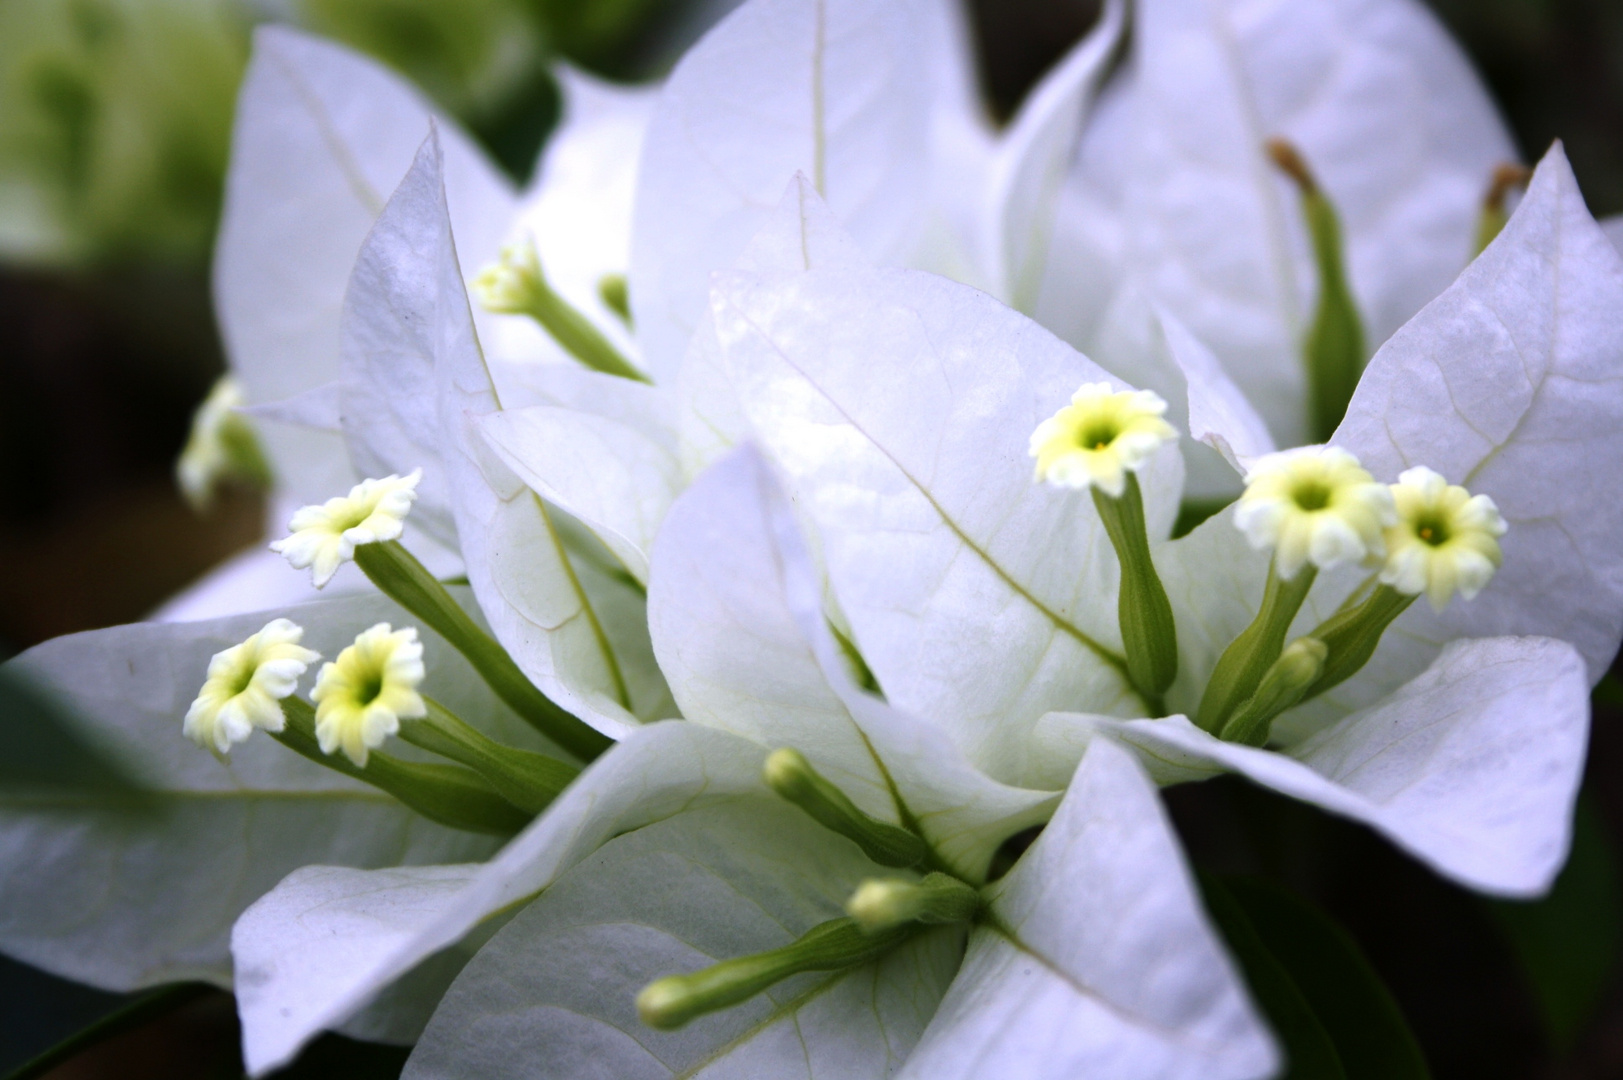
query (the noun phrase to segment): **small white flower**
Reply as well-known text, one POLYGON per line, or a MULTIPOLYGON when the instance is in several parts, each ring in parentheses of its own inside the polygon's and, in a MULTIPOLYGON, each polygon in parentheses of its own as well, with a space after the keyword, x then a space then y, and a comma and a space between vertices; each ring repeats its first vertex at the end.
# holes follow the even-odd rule
POLYGON ((215 654, 210 661, 205 682, 185 715, 182 733, 202 747, 224 755, 235 744, 245 741, 256 727, 279 733, 286 723, 279 702, 293 693, 299 679, 320 654, 299 644, 304 629, 285 618, 276 619, 241 643, 215 654))
POLYGON ((1126 473, 1141 468, 1161 445, 1178 437, 1176 432, 1162 417, 1168 405, 1152 391, 1113 391, 1109 383, 1091 383, 1082 385, 1072 396, 1071 403, 1037 426, 1031 435, 1029 451, 1036 460, 1036 480, 1076 489, 1095 486, 1111 497, 1120 497, 1125 489, 1126 473))
POLYGON ((1462 486, 1448 484, 1441 475, 1423 466, 1401 472, 1398 483, 1391 486, 1398 521, 1384 531, 1388 554, 1379 578, 1400 592, 1412 595, 1425 592, 1434 610, 1442 611, 1456 590, 1469 601, 1487 585, 1503 560, 1498 539, 1508 528, 1491 497, 1481 494, 1473 496, 1462 486))
POLYGON ((1354 455, 1337 447, 1307 446, 1260 457, 1247 475, 1247 488, 1236 505, 1234 522, 1256 550, 1274 549, 1279 575, 1291 580, 1308 561, 1322 570, 1383 555, 1383 529, 1397 520, 1391 492, 1364 470, 1354 455))
POLYGON ((491 312, 506 314, 523 314, 531 312, 535 305, 535 299, 542 286, 542 269, 533 239, 527 234, 522 234, 502 247, 499 261, 487 265, 470 281, 470 290, 481 305, 491 312))
POLYGON ((340 748, 357 767, 365 767, 369 751, 380 746, 387 737, 398 732, 400 720, 426 716, 427 708, 417 689, 426 674, 415 627, 392 631, 389 623, 380 623, 363 632, 331 662, 323 665, 311 695, 316 704, 316 736, 323 752, 330 755, 340 748))
POLYGON ((356 485, 346 496, 332 498, 321 504, 302 507, 293 516, 289 525, 290 535, 270 545, 271 550, 283 554, 295 569, 312 568, 312 583, 319 589, 329 582, 341 564, 351 559, 358 545, 397 539, 403 531, 404 520, 416 498, 422 471, 420 467, 405 477, 393 475, 380 479, 367 479, 356 485))
POLYGON ((235 410, 246 402, 241 388, 231 376, 221 376, 194 414, 188 440, 176 464, 176 478, 184 496, 195 509, 205 509, 212 501, 217 485, 227 477, 241 477, 257 481, 268 480, 267 470, 249 420, 235 410))

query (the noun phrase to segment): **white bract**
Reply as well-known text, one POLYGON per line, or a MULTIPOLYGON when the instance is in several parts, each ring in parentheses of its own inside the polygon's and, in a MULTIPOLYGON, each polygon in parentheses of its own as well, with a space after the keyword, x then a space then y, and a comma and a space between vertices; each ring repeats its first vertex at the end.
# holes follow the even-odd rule
POLYGON ((1158 346, 1157 316, 1175 319, 1214 352, 1282 447, 1311 440, 1303 350, 1320 285, 1296 190, 1269 158, 1266 142, 1281 137, 1299 152, 1340 217, 1349 282, 1368 343, 1379 346, 1447 286, 1470 260, 1483 202, 1497 165, 1517 160, 1516 150, 1470 64, 1429 11, 1415 0, 1330 0, 1306 5, 1254 0, 1136 0, 1130 56, 1101 92, 1060 199, 1039 296, 1025 311, 1122 377, 1176 400, 1183 367, 1158 346))
MULTIPOLYGON (((1144 714, 1120 663, 1118 631, 1097 598, 1115 596, 1117 569, 1090 503, 1031 483, 1023 464, 1026 434, 1079 384, 1099 378, 1096 367, 1019 316, 966 288, 902 271, 811 271, 788 278, 719 276, 713 294, 721 343, 749 424, 814 528, 830 587, 854 643, 893 705, 947 726, 972 762, 1006 783, 1052 784, 1065 774, 1089 731, 1110 730, 1145 749, 1151 762, 1178 747, 1213 771, 1238 767, 1260 781, 1369 822, 1444 872, 1485 891, 1527 896, 1545 889, 1562 860, 1587 727, 1587 685, 1606 669, 1623 629, 1623 568, 1614 543, 1623 515, 1602 464, 1623 455, 1623 386, 1612 361, 1622 347, 1612 314, 1623 301, 1623 264, 1585 210, 1560 150, 1548 157, 1505 232, 1456 284, 1394 336, 1372 362, 1332 447, 1352 453, 1375 478, 1389 482, 1422 461, 1495 503, 1507 523, 1501 571, 1474 601, 1457 600, 1440 614, 1410 607, 1356 676, 1283 715, 1274 729, 1277 752, 1226 745, 1177 718, 1115 722, 1144 714)), ((1176 612, 1180 665, 1167 707, 1192 713, 1219 654, 1257 615, 1271 553, 1255 551, 1235 524, 1236 507, 1179 541, 1156 545, 1155 558, 1176 612)), ((1303 635, 1330 616, 1371 570, 1323 571, 1291 631, 1303 635)), ((1151 539, 1166 536, 1179 472, 1140 472, 1151 539)), ((1349 533, 1367 548, 1381 544, 1387 496, 1368 489, 1349 533)), ((1331 564, 1356 553, 1351 543, 1333 545, 1331 564)), ((1162 770, 1164 780, 1191 778, 1194 768, 1162 770)))
POLYGON ((241 919, 234 937, 249 1066, 270 1069, 319 1028, 336 1023, 400 974, 502 911, 522 906, 453 983, 408 1064, 407 1076, 573 1076, 588 1063, 617 1075, 678 1075, 708 1065, 764 1076, 806 1067, 848 1075, 959 1076, 974 1061, 995 1072, 1057 1077, 1107 1065, 1117 1077, 1265 1077, 1277 1060, 1203 916, 1153 793, 1131 758, 1103 740, 1088 753, 1068 794, 1000 785, 973 767, 934 726, 902 714, 853 684, 821 612, 820 585, 785 504, 754 453, 729 456, 679 500, 654 551, 650 598, 655 643, 690 722, 641 728, 588 770, 545 816, 485 866, 372 873, 313 867, 292 876, 241 919), (1053 815, 1039 841, 986 895, 996 919, 971 930, 962 966, 963 927, 928 928, 872 963, 784 981, 765 994, 666 1034, 636 1020, 635 996, 650 980, 787 943, 815 924, 836 917, 863 880, 893 874, 774 794, 761 780, 769 749, 795 746, 866 813, 890 823, 911 821, 949 873, 979 885, 1002 838, 1053 815), (726 564, 712 557, 725 536, 726 564))

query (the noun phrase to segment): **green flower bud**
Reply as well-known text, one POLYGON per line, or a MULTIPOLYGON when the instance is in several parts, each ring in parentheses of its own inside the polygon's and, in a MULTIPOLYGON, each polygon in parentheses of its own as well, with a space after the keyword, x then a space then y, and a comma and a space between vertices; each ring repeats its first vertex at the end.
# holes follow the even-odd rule
POLYGON ((820 775, 803 755, 793 749, 783 748, 769 755, 763 768, 763 779, 774 792, 800 808, 825 827, 853 841, 874 861, 884 866, 903 867, 917 865, 927 857, 927 849, 922 839, 906 829, 872 818, 859 809, 840 789, 820 775))

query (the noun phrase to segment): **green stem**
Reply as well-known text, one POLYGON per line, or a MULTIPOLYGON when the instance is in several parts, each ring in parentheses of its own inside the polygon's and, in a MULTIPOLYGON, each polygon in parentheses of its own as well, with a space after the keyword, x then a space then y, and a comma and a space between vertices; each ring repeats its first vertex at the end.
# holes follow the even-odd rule
POLYGON ((1175 679, 1179 660, 1173 610, 1154 566, 1149 544, 1140 488, 1135 475, 1129 471, 1122 496, 1113 498, 1094 487, 1091 494, 1122 567, 1118 599, 1118 616, 1129 677, 1154 716, 1163 715, 1162 697, 1175 679))
POLYGON ((849 917, 826 921, 783 948, 725 961, 691 974, 662 978, 648 985, 638 997, 638 1011, 644 1023, 662 1030, 675 1029, 700 1016, 741 1003, 790 976, 811 971, 842 970, 879 959, 919 931, 921 924, 913 923, 871 934, 864 931, 849 917))
POLYGON ((1325 692, 1354 675, 1368 662, 1388 626, 1414 602, 1416 596, 1399 593, 1389 585, 1382 584, 1376 587, 1364 602, 1354 607, 1345 607, 1312 631, 1310 636, 1323 641, 1329 652, 1321 673, 1301 699, 1308 700, 1325 692))
POLYGON ((1268 670, 1255 693, 1227 721, 1220 736, 1223 740, 1253 746, 1266 745, 1273 719, 1302 700, 1307 690, 1320 674, 1328 651, 1325 645, 1316 639, 1309 637, 1297 640, 1283 650, 1280 657, 1268 670))
POLYGON ((521 831, 533 817, 517 808, 492 789, 477 773, 463 767, 409 762, 373 750, 368 756, 366 767, 357 767, 343 753, 323 754, 315 734, 314 707, 299 697, 288 697, 281 702, 286 724, 283 731, 272 735, 284 745, 307 758, 340 773, 365 782, 389 794, 424 817, 451 828, 506 837, 521 831))
POLYGON ((579 767, 542 754, 506 746, 491 739, 454 715, 437 702, 425 697, 428 713, 426 718, 402 720, 399 735, 406 741, 466 766, 480 774, 490 786, 514 805, 531 814, 540 813, 580 772, 579 767))
MULTIPOLYGON (((593 323, 578 311, 554 290, 543 274, 537 274, 528 311, 555 340, 561 346, 584 365, 595 371, 643 382, 649 382, 648 377, 627 360, 597 328, 593 323)), ((611 294, 605 293, 604 301, 612 303, 611 294)))
POLYGON ((796 750, 784 748, 769 754, 763 769, 764 780, 776 794, 797 806, 820 824, 857 844, 871 860, 884 866, 909 867, 925 861, 929 854, 927 846, 921 838, 908 830, 873 818, 865 813, 837 786, 819 774, 806 758, 796 750))
POLYGON ((1294 578, 1288 581, 1281 579, 1271 563, 1260 610, 1252 622, 1224 651, 1213 671, 1197 712, 1197 725, 1215 735, 1221 733, 1236 710, 1256 692, 1264 676, 1280 656, 1289 628, 1316 578, 1317 569, 1310 563, 1303 566, 1294 578))
POLYGON ((498 642, 477 625, 440 582, 398 541, 387 541, 357 546, 354 560, 378 588, 442 636, 465 657, 495 693, 519 715, 559 747, 588 763, 612 746, 612 740, 579 720, 546 697, 522 672, 498 642))
POLYGON ((1327 441, 1342 421, 1367 359, 1362 324, 1346 273, 1341 224, 1333 204, 1319 187, 1299 153, 1288 143, 1279 139, 1269 141, 1267 149, 1275 164, 1294 181, 1301 193, 1301 210, 1312 244, 1318 276, 1319 292, 1314 318, 1304 344, 1313 441, 1327 441))

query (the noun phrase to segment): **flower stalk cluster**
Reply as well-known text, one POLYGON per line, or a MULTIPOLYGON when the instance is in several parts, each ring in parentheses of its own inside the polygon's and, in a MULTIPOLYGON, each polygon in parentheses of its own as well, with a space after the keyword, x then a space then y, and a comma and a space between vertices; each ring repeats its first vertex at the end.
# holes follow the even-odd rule
MULTIPOLYGON (((381 789, 433 821, 467 831, 510 836, 553 801, 581 770, 576 763, 505 745, 489 737, 419 690, 427 673, 417 629, 380 623, 362 632, 318 673, 309 703, 296 696, 297 682, 320 654, 301 645, 303 628, 279 618, 239 645, 215 654, 204 686, 186 716, 184 734, 221 755, 261 727, 300 755, 381 789), (454 764, 405 762, 379 750, 395 735, 454 764)), ((593 760, 612 742, 549 700, 526 678, 507 653, 399 541, 421 471, 406 476, 364 481, 346 495, 297 512, 288 538, 273 545, 296 568, 309 568, 318 587, 328 582, 343 562, 353 559, 380 590, 453 644, 499 698, 580 762, 593 760)))
MULTIPOLYGON (((981 915, 984 905, 979 888, 948 871, 934 869, 917 878, 869 878, 858 885, 846 903, 846 916, 824 921, 785 947, 723 961, 692 973, 662 977, 648 984, 635 999, 640 1019, 648 1026, 673 1031, 699 1017, 742 1003, 785 979, 802 972, 843 970, 878 960, 930 926, 968 924, 981 915)), ((862 812, 842 790, 819 774, 799 751, 784 747, 769 755, 762 772, 769 787, 828 829, 857 843, 873 861, 885 866, 944 865, 917 829, 884 823, 862 812)))
MULTIPOLYGON (((1252 465, 1232 519, 1254 548, 1272 554, 1261 604, 1251 623, 1224 649, 1207 681, 1195 717, 1198 726, 1226 741, 1263 746, 1275 717, 1347 680, 1370 660, 1386 629, 1423 592, 1439 612, 1457 591, 1469 599, 1481 591, 1500 563, 1499 538, 1506 527, 1491 499, 1470 493, 1423 466, 1405 471, 1394 485, 1380 484, 1346 449, 1309 446, 1262 456, 1252 465), (1321 570, 1360 564, 1377 569, 1374 577, 1322 625, 1286 646, 1288 635, 1321 570)), ((1136 474, 1164 440, 1177 435, 1160 417, 1166 404, 1149 392, 1112 393, 1107 383, 1079 388, 1069 405, 1037 427, 1029 443, 1039 479, 1063 487, 1089 487, 1122 569, 1117 603, 1128 678, 1156 716, 1179 667, 1174 616, 1153 562, 1136 474)), ((1286 164, 1301 164, 1280 151, 1286 164)))
MULTIPOLYGON (((591 370, 647 383, 648 377, 620 353, 595 325, 558 293, 547 280, 533 239, 525 234, 504 246, 499 260, 485 267, 469 284, 473 294, 487 310, 500 314, 529 315, 567 352, 591 370)), ((625 317, 630 316, 623 276, 617 287, 607 279, 600 287, 605 303, 625 317)))

